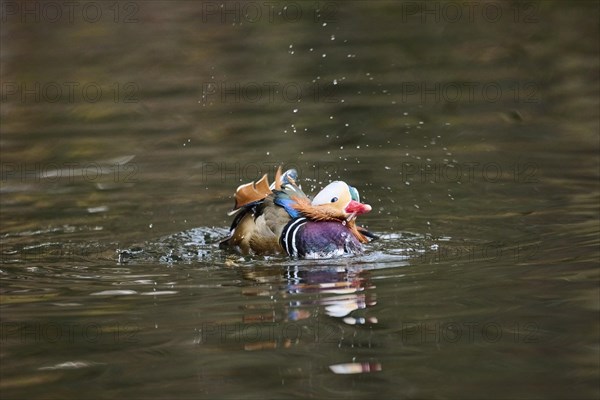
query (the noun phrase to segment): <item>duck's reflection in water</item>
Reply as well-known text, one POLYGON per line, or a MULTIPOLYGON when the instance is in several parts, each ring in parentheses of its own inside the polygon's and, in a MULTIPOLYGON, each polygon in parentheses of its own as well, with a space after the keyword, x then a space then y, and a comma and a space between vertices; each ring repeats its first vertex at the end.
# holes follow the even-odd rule
MULTIPOLYGON (((372 333, 370 328, 379 322, 373 311, 373 307, 377 304, 375 288, 371 281, 371 272, 362 268, 354 268, 289 266, 284 269, 274 268, 255 268, 243 271, 244 279, 253 282, 253 286, 241 289, 244 295, 268 300, 249 301, 244 307, 243 324, 250 326, 260 324, 262 333, 271 328, 272 337, 252 338, 244 343, 245 350, 263 350, 315 344, 324 344, 330 349, 353 347, 371 347, 372 333)), ((350 374, 381 371, 381 363, 371 360, 330 365, 328 369, 337 374, 350 374)))

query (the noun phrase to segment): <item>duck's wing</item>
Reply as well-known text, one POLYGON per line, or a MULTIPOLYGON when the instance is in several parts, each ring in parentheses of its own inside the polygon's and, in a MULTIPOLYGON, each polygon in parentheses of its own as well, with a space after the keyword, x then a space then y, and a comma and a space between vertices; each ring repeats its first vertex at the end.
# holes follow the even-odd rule
POLYGON ((279 242, 282 229, 297 212, 291 207, 292 197, 297 196, 306 196, 296 183, 297 177, 297 170, 291 169, 282 174, 280 167, 276 174, 275 181, 269 186, 266 174, 258 181, 239 186, 235 195, 235 208, 229 215, 236 215, 231 226, 229 236, 220 241, 219 247, 237 247, 244 253, 274 253, 283 251, 279 242))
POLYGON ((283 249, 278 241, 283 228, 291 218, 287 212, 281 207, 274 206, 271 196, 259 202, 247 205, 237 214, 232 224, 229 236, 220 241, 219 248, 233 247, 245 254, 264 254, 281 253, 283 249))
POLYGON ((300 211, 294 206, 300 203, 308 204, 310 203, 310 199, 302 190, 300 186, 296 184, 295 180, 291 180, 289 183, 283 184, 280 190, 273 190, 273 203, 282 208, 288 213, 291 218, 296 218, 302 215, 300 211))

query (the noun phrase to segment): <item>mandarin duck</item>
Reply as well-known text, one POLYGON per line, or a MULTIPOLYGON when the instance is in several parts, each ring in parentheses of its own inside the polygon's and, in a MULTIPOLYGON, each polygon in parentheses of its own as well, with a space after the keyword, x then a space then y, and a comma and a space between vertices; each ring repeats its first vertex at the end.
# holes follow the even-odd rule
POLYGON ((320 191, 312 200, 305 194, 297 183, 297 171, 291 169, 282 174, 279 167, 274 181, 270 186, 266 173, 260 180, 239 186, 235 194, 235 207, 228 215, 235 215, 228 237, 224 238, 219 244, 220 248, 233 248, 243 254, 255 254, 259 255, 282 254, 297 258, 327 258, 345 255, 360 254, 363 250, 362 244, 377 237, 365 229, 356 225, 356 217, 371 210, 371 206, 361 203, 358 190, 342 181, 332 182, 320 191))

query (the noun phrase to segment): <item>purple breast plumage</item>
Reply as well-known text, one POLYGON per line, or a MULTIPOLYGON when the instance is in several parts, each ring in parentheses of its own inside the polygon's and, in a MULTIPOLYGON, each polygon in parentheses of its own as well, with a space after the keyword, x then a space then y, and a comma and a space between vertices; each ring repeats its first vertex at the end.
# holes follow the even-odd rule
POLYGON ((284 229, 280 238, 281 244, 287 254, 294 257, 305 258, 329 258, 339 256, 346 254, 357 254, 363 252, 363 245, 343 223, 332 221, 323 221, 319 222, 309 220, 304 217, 300 217, 289 222, 284 229))

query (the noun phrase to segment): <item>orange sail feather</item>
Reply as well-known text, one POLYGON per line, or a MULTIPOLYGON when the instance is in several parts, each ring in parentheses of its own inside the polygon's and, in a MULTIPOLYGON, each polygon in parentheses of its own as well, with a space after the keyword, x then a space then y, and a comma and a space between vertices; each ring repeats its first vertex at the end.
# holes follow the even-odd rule
MULTIPOLYGON (((260 180, 241 185, 236 189, 235 198, 235 204, 234 211, 244 206, 253 202, 262 200, 272 193, 268 180, 267 173, 260 180)), ((275 189, 281 189, 281 167, 278 167, 275 177, 275 189)))

